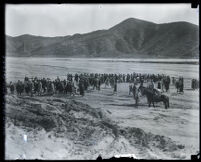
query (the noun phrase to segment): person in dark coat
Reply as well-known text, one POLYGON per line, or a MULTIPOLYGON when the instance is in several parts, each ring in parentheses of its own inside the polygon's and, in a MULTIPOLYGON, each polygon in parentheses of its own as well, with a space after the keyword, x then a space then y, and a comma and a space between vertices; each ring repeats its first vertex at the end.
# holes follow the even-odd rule
POLYGON ((29 87, 27 79, 25 82, 24 80, 24 84, 25 92, 28 96, 29 92, 29 87))
POLYGON ((21 88, 20 91, 20 96, 24 91, 24 83, 23 85, 22 81, 20 81, 21 88))
POLYGON ((131 83, 129 85, 129 95, 130 95, 133 89, 133 87, 131 83))
POLYGON ((16 84, 16 89, 17 95, 20 95, 20 81, 18 79, 18 82, 16 84))
POLYGON ((98 79, 98 89, 100 92, 101 83, 100 79, 98 79))
POLYGON ((160 89, 161 89, 161 82, 159 80, 157 88, 160 89))
POLYGON ((117 81, 114 81, 114 93, 117 93, 117 81))
POLYGON ((80 95, 83 96, 84 96, 84 88, 83 81, 81 79, 79 82, 79 87, 80 95))
POLYGON ((181 81, 180 92, 184 93, 184 82, 183 77, 181 77, 181 81))
POLYGON ((14 94, 14 85, 11 80, 9 87, 10 85, 10 90, 11 94, 14 94))
POLYGON ((68 91, 71 97, 72 94, 72 85, 70 81, 68 81, 67 84, 67 93, 68 91))

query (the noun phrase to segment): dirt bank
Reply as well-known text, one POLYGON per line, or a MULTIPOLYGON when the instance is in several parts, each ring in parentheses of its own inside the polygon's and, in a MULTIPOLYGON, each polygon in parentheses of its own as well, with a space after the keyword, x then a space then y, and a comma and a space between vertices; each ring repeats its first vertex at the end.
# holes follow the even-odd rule
POLYGON ((188 157, 180 153, 185 151, 185 146, 174 141, 171 138, 160 135, 147 132, 140 128, 134 127, 123 126, 112 120, 110 111, 99 108, 94 108, 85 103, 72 99, 64 97, 50 97, 46 96, 42 97, 27 97, 29 96, 18 97, 14 95, 6 95, 6 158, 9 159, 60 159, 96 159, 100 153, 105 158, 109 158, 117 154, 134 153, 137 158, 146 158, 159 159, 163 158, 168 159, 184 159, 188 157), (23 139, 25 134, 27 137, 27 141, 23 139))

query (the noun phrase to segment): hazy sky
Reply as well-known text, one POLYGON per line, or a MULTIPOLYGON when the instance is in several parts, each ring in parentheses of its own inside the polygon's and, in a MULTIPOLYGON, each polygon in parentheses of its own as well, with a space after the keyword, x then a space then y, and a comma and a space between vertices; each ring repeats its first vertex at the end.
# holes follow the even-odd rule
POLYGON ((163 23, 179 21, 185 21, 190 22, 194 24, 199 24, 199 14, 198 9, 192 9, 190 4, 83 4, 73 4, 49 5, 45 4, 45 5, 39 4, 41 5, 6 5, 6 34, 8 35, 15 36, 24 34, 28 34, 46 36, 57 36, 72 35, 76 33, 85 33, 90 32, 96 30, 107 29, 115 25, 128 18, 137 18, 157 23, 163 23))

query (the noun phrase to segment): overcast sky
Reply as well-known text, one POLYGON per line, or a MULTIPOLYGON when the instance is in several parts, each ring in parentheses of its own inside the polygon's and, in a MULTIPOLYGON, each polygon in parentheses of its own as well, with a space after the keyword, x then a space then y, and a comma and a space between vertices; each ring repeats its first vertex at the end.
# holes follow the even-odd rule
POLYGON ((57 36, 72 35, 76 33, 85 33, 97 30, 107 29, 115 25, 128 18, 137 18, 157 23, 165 23, 179 21, 186 21, 198 25, 199 23, 199 14, 198 9, 192 9, 190 4, 83 4, 73 4, 49 5, 45 4, 45 5, 39 4, 41 5, 6 5, 6 34, 12 36, 16 36, 24 34, 28 34, 44 36, 57 36))

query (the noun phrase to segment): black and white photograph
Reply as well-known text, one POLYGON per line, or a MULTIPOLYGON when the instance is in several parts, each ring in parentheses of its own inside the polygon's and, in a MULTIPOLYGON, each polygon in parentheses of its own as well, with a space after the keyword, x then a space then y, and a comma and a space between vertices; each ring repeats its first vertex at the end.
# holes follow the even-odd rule
POLYGON ((5 11, 5 125, 5 160, 21 159, 62 160, 95 160, 99 157, 103 159, 126 157, 137 159, 147 159, 182 160, 191 159, 191 155, 199 154, 200 148, 200 120, 199 87, 200 83, 199 76, 199 6, 193 9, 190 3, 144 4, 64 4, 5 4, 5 11))

